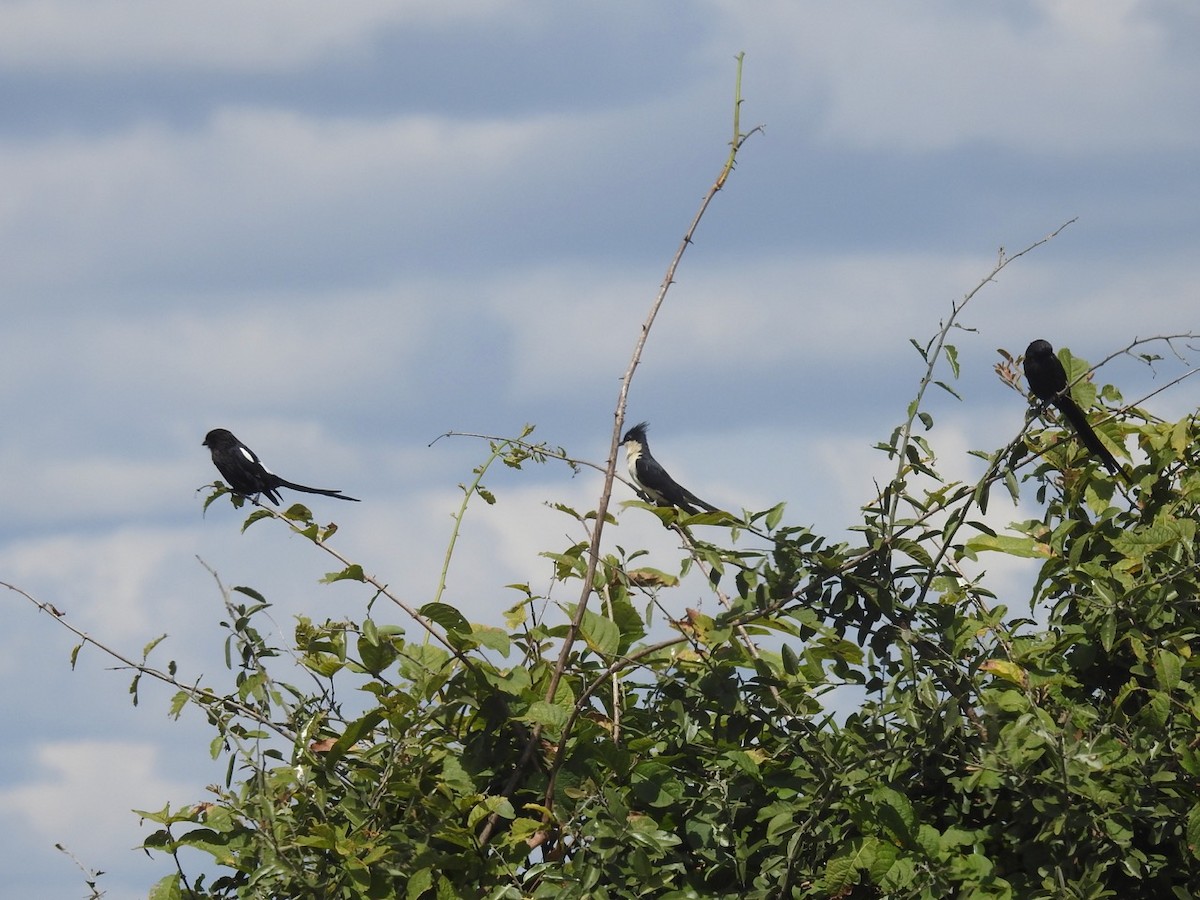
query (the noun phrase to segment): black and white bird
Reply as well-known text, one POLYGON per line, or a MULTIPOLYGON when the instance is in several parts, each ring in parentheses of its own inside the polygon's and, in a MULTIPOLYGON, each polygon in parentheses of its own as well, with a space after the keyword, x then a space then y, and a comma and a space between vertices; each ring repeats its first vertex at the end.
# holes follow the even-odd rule
POLYGON ((226 429, 220 428, 209 431, 201 445, 209 447, 213 462, 233 492, 249 497, 263 493, 275 506, 280 504, 279 488, 287 488, 298 491, 328 496, 343 500, 358 502, 357 498, 347 496, 337 490, 313 488, 285 480, 272 472, 261 462, 256 454, 226 429))
POLYGON ((718 508, 700 499, 674 480, 650 453, 646 434, 649 423, 643 422, 629 428, 622 440, 626 455, 628 471, 633 483, 651 500, 661 506, 673 506, 689 514, 697 513, 697 508, 712 512, 719 512, 718 508))
POLYGON ((1024 372, 1031 393, 1040 400, 1051 403, 1063 414, 1088 450, 1103 462, 1111 472, 1129 482, 1129 477, 1092 428, 1085 414, 1070 395, 1066 371, 1049 342, 1039 339, 1030 343, 1026 350, 1024 358, 1024 372))

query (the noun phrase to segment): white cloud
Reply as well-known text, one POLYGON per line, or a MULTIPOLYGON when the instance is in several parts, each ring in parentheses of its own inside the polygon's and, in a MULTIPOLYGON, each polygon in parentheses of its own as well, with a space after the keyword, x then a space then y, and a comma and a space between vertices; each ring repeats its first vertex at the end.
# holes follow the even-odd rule
MULTIPOLYGON (((169 406, 195 409, 203 400, 231 411, 253 411, 261 417, 265 409, 335 391, 342 393, 353 385, 376 384, 404 369, 406 356, 428 337, 432 312, 429 308, 439 289, 424 292, 419 283, 369 289, 344 288, 313 292, 299 287, 293 291, 181 295, 171 299, 164 308, 86 313, 62 322, 54 337, 55 355, 45 354, 45 320, 14 323, 10 331, 11 353, 22 361, 7 390, 14 390, 17 379, 44 388, 58 379, 80 376, 81 390, 143 402, 148 395, 169 394, 169 406), (71 369, 63 373, 60 361, 71 359, 71 369)), ((393 404, 419 387, 397 377, 388 392, 393 404)))
POLYGON ((17 787, 0 790, 0 807, 8 820, 18 819, 48 842, 62 842, 81 860, 113 859, 129 852, 147 834, 131 810, 137 808, 158 810, 168 798, 199 798, 195 786, 161 777, 160 749, 143 741, 93 740, 44 742, 33 748, 42 775, 17 787))
MULTIPOLYGON (((371 591, 356 583, 316 584, 337 563, 269 521, 239 534, 245 514, 218 503, 202 521, 192 488, 217 476, 199 443, 207 426, 230 426, 285 476, 362 496, 363 504, 313 503, 344 526, 333 542, 417 605, 431 599, 464 481, 482 448, 427 449, 410 413, 428 407, 455 424, 462 404, 492 402, 497 420, 545 419, 595 438, 575 452, 602 453, 616 385, 674 243, 721 156, 734 51, 747 50, 744 122, 767 122, 713 214, 739 229, 733 251, 702 229, 650 338, 635 413, 656 422, 655 452, 682 482, 716 504, 753 507, 788 501, 787 518, 839 539, 895 465, 871 447, 898 422, 922 368, 906 339, 925 337, 994 264, 993 246, 930 252, 954 226, 983 235, 996 215, 1042 234, 1078 209, 1085 217, 1066 237, 1009 269, 974 301, 964 321, 982 332, 961 340, 966 378, 986 378, 997 344, 1018 352, 1038 330, 1094 360, 1132 335, 1195 316, 1192 187, 1155 169, 1162 152, 1197 144, 1195 16, 1174 0, 887 5, 776 2, 698 5, 666 39, 688 41, 690 52, 649 59, 618 56, 593 84, 567 56, 588 20, 518 1, 315 3, 162 3, 157 0, 0 1, 0 70, 31 89, 0 142, 0 242, 6 249, 0 391, 7 423, 0 459, 10 536, 0 549, 0 572, 127 653, 168 630, 155 659, 177 658, 182 673, 225 685, 221 599, 197 552, 230 584, 253 584, 274 604, 263 630, 290 635, 293 613, 335 618, 360 612, 371 591), (435 28, 463 90, 420 116, 362 112, 411 102, 387 84, 352 116, 323 114, 308 92, 315 66, 334 58, 350 84, 367 83, 371 58, 435 28), (980 210, 907 197, 900 212, 884 178, 867 177, 884 222, 912 222, 912 234, 887 234, 870 216, 826 230, 827 206, 856 191, 855 158, 896 178, 928 177, 931 151, 965 204, 1002 193, 978 159, 1027 151, 1032 188, 980 210), (513 30, 532 25, 558 52, 528 71, 479 74, 480 60, 504 59, 513 30), (104 100, 75 122, 53 106, 65 91, 87 98, 93 77, 104 100), (164 110, 147 78, 168 78, 190 107, 164 110), (240 74, 269 73, 271 108, 242 98, 263 94, 240 74), (672 390, 674 423, 646 400, 672 390), (490 107, 461 100, 484 76, 490 107), (835 154, 850 161, 833 173, 807 164, 835 154), (1143 235, 1141 248, 1118 247, 1112 234, 1143 235)), ((197 795, 154 776, 161 760, 148 745, 107 741, 128 705, 123 674, 92 648, 66 673, 70 638, 24 607, 8 629, 10 672, 57 672, 68 688, 10 695, 9 713, 25 718, 15 749, 45 769, 0 793, 0 808, 29 833, 63 839, 87 861, 119 862, 139 836, 129 809, 197 795), (95 730, 92 744, 49 744, 46 714, 95 730), (143 799, 114 785, 117 776, 148 787, 143 799), (118 833, 116 850, 90 845, 118 833)), ((547 589, 552 563, 537 556, 583 535, 545 500, 593 506, 600 477, 546 470, 488 476, 500 504, 469 510, 444 597, 477 621, 499 623, 514 580, 547 589)), ((935 405, 941 465, 965 479, 975 471, 964 452, 1020 425, 1021 403, 1001 387, 987 384, 964 404, 935 405)), ((673 568, 679 541, 645 511, 619 509, 632 492, 617 485, 605 545, 650 548, 648 563, 673 568)), ((1030 561, 983 559, 1016 612, 1030 561)), ((693 582, 664 596, 666 608, 716 604, 693 582)), ((1002 521, 1026 516, 996 490, 990 512, 1002 521)), ((376 604, 374 615, 420 633, 400 612, 376 604)), ((577 600, 574 584, 553 586, 555 601, 577 600)))
POLYGON ((799 4, 784 1, 754 6, 719 3, 755 68, 769 60, 766 78, 785 97, 806 98, 806 116, 826 141, 864 148, 909 152, 935 151, 985 140, 1024 150, 1091 154, 1162 145, 1194 147, 1200 137, 1195 119, 1194 86, 1200 74, 1195 55, 1171 45, 1179 39, 1160 9, 1130 0, 1110 0, 1082 5, 1064 0, 1032 0, 1023 7, 931 2, 885 6, 856 0, 828 5, 799 4))
MULTIPOLYGON (((700 258, 673 286, 648 340, 641 380, 648 372, 684 374, 723 358, 778 371, 781 378, 801 378, 831 364, 865 367, 858 375, 867 380, 900 361, 916 390, 920 364, 907 339, 928 340, 957 304, 985 278, 996 263, 996 256, 852 251, 819 255, 766 255, 709 264, 700 258)), ((1098 359, 1134 336, 1189 330, 1200 281, 1187 254, 1158 256, 1153 267, 1121 257, 1064 261, 1053 243, 1014 263, 976 294, 957 321, 980 332, 952 334, 970 374, 997 361, 992 348, 1003 346, 1018 354, 1033 337, 1044 336, 1098 359)), ((493 310, 509 319, 516 342, 512 391, 527 398, 610 377, 615 390, 656 288, 654 269, 565 266, 522 273, 481 287, 480 295, 492 298, 493 310)))
MULTIPOLYGON (((877 353, 907 353, 907 336, 924 337, 961 297, 984 277, 995 262, 981 257, 853 252, 820 256, 765 256, 710 265, 698 258, 672 288, 649 337, 644 358, 654 366, 682 372, 718 359, 737 360, 746 352, 751 365, 781 365, 793 371, 836 358, 864 358, 877 353)), ((543 268, 495 283, 480 293, 491 298, 494 311, 510 319, 516 345, 513 389, 522 396, 561 391, 564 385, 594 381, 602 372, 612 375, 614 391, 657 289, 659 271, 567 266, 556 269, 543 268)))
POLYGON ((448 4, 433 0, 364 0, 343 6, 312 0, 266 0, 248 5, 228 0, 191 0, 166 4, 148 0, 10 0, 0 6, 0 59, 5 67, 98 69, 130 69, 148 66, 258 72, 287 70, 332 55, 369 49, 373 34, 388 28, 445 28, 464 22, 475 22, 520 7, 508 0, 466 0, 448 4))
POLYGON ((327 119, 274 110, 240 108, 220 110, 195 131, 173 131, 159 125, 143 125, 105 136, 65 136, 0 144, 0 173, 8 186, 0 208, 0 235, 20 265, 6 268, 5 278, 43 288, 46 283, 104 284, 116 273, 130 276, 174 266, 201 271, 207 264, 218 281, 242 268, 284 263, 302 272, 322 269, 322 256, 334 259, 360 243, 386 251, 416 237, 451 231, 476 205, 489 186, 520 176, 527 159, 549 135, 550 121, 519 120, 460 123, 434 117, 402 117, 374 120, 327 119))
POLYGON ((124 640, 151 636, 163 631, 160 586, 172 582, 171 570, 194 548, 194 539, 189 532, 172 532, 162 529, 127 527, 90 536, 62 534, 11 542, 0 548, 0 568, 6 580, 29 591, 37 599, 60 608, 78 628, 102 628, 101 640, 124 640))
POLYGON ((101 457, 78 454, 47 455, 32 448, 20 448, 13 446, 4 455, 13 471, 26 472, 27 476, 8 487, 6 502, 11 512, 20 515, 26 522, 58 521, 64 509, 70 509, 73 518, 77 521, 142 513, 158 506, 161 498, 175 492, 179 485, 188 483, 187 469, 178 463, 142 458, 101 457))

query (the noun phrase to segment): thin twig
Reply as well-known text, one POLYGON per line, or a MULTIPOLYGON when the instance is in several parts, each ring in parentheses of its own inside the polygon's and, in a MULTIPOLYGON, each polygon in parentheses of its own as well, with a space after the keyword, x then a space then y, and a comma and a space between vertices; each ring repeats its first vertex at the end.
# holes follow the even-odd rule
MULTIPOLYGON (((629 390, 656 317, 674 280, 677 269, 710 203, 723 186, 734 166, 738 152, 748 137, 761 129, 757 127, 744 135, 738 133, 741 99, 740 87, 743 55, 737 57, 737 77, 734 107, 734 135, 729 156, 718 177, 703 198, 667 269, 656 296, 642 325, 628 365, 620 383, 602 489, 595 513, 595 524, 589 544, 586 569, 575 613, 562 640, 559 655, 547 684, 545 695, 547 702, 552 701, 564 674, 583 622, 590 596, 595 589, 595 579, 601 556, 601 541, 615 477, 618 450, 629 390)), ((504 789, 504 796, 510 796, 520 782, 536 751, 543 728, 539 723, 534 728, 515 770, 504 789)), ((480 845, 486 845, 499 822, 499 816, 492 814, 479 835, 480 845)), ((552 798, 548 798, 547 809, 551 808, 552 798)))
MULTIPOLYGON (((470 658, 447 638, 431 619, 423 615, 414 607, 394 594, 387 585, 374 576, 368 574, 359 567, 358 577, 361 581, 374 587, 378 593, 391 601, 424 628, 426 632, 445 648, 468 669, 475 671, 475 666, 470 658)), ((346 570, 355 565, 344 555, 329 545, 318 530, 315 535, 312 531, 316 524, 309 522, 303 528, 284 512, 256 503, 264 513, 283 522, 296 534, 307 538, 342 564, 346 570)))
MULTIPOLYGON (((1009 256, 1001 249, 997 262, 991 271, 961 300, 951 304, 951 313, 936 336, 927 346, 925 353, 927 366, 916 395, 909 408, 909 414, 901 430, 901 436, 895 450, 898 460, 897 471, 892 483, 893 487, 903 481, 905 472, 909 464, 907 450, 911 440, 913 424, 918 415, 925 392, 933 381, 933 371, 941 356, 949 333, 956 324, 958 315, 977 294, 1011 263, 1052 240, 1078 219, 1072 218, 1044 237, 1015 254, 1009 256)), ((893 490, 890 499, 884 522, 885 539, 893 533, 901 491, 893 490)))
POLYGON ((295 739, 294 732, 265 716, 258 709, 226 696, 221 696, 193 685, 185 684, 170 674, 133 660, 67 621, 64 613, 49 603, 37 599, 21 588, 8 582, 0 581, 0 588, 5 588, 25 598, 67 630, 79 638, 82 646, 89 644, 121 663, 122 667, 150 677, 185 693, 202 709, 217 706, 244 716, 273 731, 290 741, 295 739))

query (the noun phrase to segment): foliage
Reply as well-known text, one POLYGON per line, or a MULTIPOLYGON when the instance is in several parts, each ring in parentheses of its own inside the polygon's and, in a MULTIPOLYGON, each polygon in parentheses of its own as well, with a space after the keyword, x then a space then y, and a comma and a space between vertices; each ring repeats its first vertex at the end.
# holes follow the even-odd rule
MULTIPOLYGON (((125 659, 137 672, 177 686, 173 712, 200 707, 214 728, 212 754, 228 761, 227 778, 203 803, 140 813, 153 826, 144 847, 171 856, 177 869, 153 887, 154 898, 700 898, 1191 897, 1200 893, 1200 701, 1198 686, 1197 416, 1163 422, 1107 386, 1078 380, 1075 397, 1116 409, 1100 430, 1118 451, 1136 440, 1135 485, 1127 495, 1061 428, 1025 426, 1007 447, 977 454, 986 466, 977 483, 948 481, 939 473, 928 387, 959 396, 960 353, 948 340, 966 303, 1016 256, 1003 258, 918 350, 925 369, 904 419, 878 447, 895 466, 846 542, 786 521, 783 505, 755 513, 687 515, 634 502, 679 535, 678 559, 651 559, 603 541, 625 397, 651 324, 695 225, 693 221, 646 322, 621 390, 603 491, 593 511, 556 506, 573 531, 566 545, 545 553, 557 584, 579 588, 578 602, 559 605, 527 585, 510 585, 504 625, 470 622, 440 592, 416 607, 331 546, 335 526, 319 526, 305 506, 251 512, 245 526, 290 528, 339 561, 326 580, 362 583, 362 610, 339 621, 300 618, 287 642, 260 628, 270 601, 253 587, 224 588, 229 686, 182 683, 174 672, 125 659), (723 611, 654 621, 682 580, 706 584, 723 611), (1016 499, 1031 492, 1042 515, 998 530, 983 519, 998 484, 1016 499), (1013 560, 1038 569, 1028 593, 1000 592, 985 566, 1013 560), (196 852, 211 860, 208 875, 194 875, 196 852)), ((463 489, 459 526, 474 502, 503 503, 484 483, 492 463, 593 465, 529 439, 529 430, 498 440, 463 489)), ((732 152, 705 204, 728 176, 743 138, 736 126, 732 152)), ((1021 382, 1011 353, 996 370, 1016 390, 1021 382)), ((1090 376, 1087 363, 1062 354, 1072 378, 1090 376)))
MULTIPOLYGON (((502 628, 469 622, 453 607, 437 601, 413 611, 428 630, 414 638, 381 616, 317 623, 301 618, 289 647, 320 688, 278 681, 283 648, 268 647, 254 625, 268 604, 249 588, 227 593, 231 693, 181 693, 177 704, 202 703, 218 733, 213 753, 230 758, 229 779, 207 803, 142 815, 158 826, 145 845, 167 853, 202 850, 226 873, 209 883, 176 872, 157 885, 155 896, 236 897, 1060 897, 1193 896, 1200 888, 1200 829, 1197 665, 1196 416, 1164 423, 1133 407, 1105 429, 1119 444, 1132 435, 1141 451, 1131 500, 1057 428, 1033 431, 1019 441, 1044 452, 1008 468, 1012 447, 989 455, 989 471, 976 486, 938 480, 928 417, 919 441, 899 427, 884 448, 898 464, 896 476, 864 510, 860 542, 833 544, 804 527, 782 524, 782 506, 724 523, 755 535, 757 550, 694 539, 709 517, 657 511, 684 541, 682 557, 670 571, 649 568, 641 553, 603 553, 591 581, 598 608, 586 610, 555 681, 566 626, 523 584, 502 628), (649 613, 694 568, 704 571, 729 609, 712 617, 691 610, 655 639, 649 613), (1027 615, 1012 612, 967 565, 1006 556, 1040 561, 1027 615), (997 532, 976 518, 992 484, 1034 490, 1044 515, 997 532), (849 714, 835 715, 847 685, 860 687, 849 714), (349 684, 361 698, 353 715, 344 700, 349 684)), ((582 539, 548 555, 560 583, 586 578, 588 535, 597 520, 563 507, 582 539)), ((513 468, 563 455, 522 438, 493 444, 493 456, 513 468)), ((302 506, 275 517, 325 548, 325 535, 302 506)), ((500 502, 481 487, 486 463, 463 494, 500 502)), ((929 345, 930 372, 950 351, 929 345)), ((1119 405, 1115 388, 1103 386, 1098 395, 1119 405)), ((349 565, 330 577, 365 577, 349 565)))

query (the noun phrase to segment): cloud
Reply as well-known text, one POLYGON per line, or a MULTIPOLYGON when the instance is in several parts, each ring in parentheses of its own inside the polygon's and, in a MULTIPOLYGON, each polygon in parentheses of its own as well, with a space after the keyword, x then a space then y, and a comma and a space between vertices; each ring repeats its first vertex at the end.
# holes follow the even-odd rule
MULTIPOLYGON (((0 236, 6 319, 0 348, 1 490, 6 517, 0 571, 128 654, 166 630, 155 660, 176 659, 186 675, 225 685, 221 597, 197 553, 229 584, 254 585, 274 604, 262 630, 289 637, 295 613, 334 618, 359 613, 372 592, 357 583, 317 584, 338 563, 270 521, 239 533, 246 513, 217 503, 202 521, 193 487, 217 477, 199 443, 207 427, 231 427, 285 477, 347 490, 361 505, 313 500, 314 513, 344 526, 332 543, 418 605, 432 598, 463 482, 487 452, 477 441, 426 443, 446 427, 508 430, 534 420, 542 437, 601 462, 619 380, 671 252, 725 155, 734 52, 747 50, 742 126, 764 122, 681 267, 635 381, 629 413, 655 423, 655 451, 682 482, 717 504, 756 508, 787 500, 786 519, 839 539, 895 466, 871 445, 887 438, 915 391, 923 366, 906 339, 924 339, 993 265, 997 243, 1015 250, 1079 212, 1081 223, 989 284, 966 313, 960 344, 966 403, 931 395, 941 466, 964 480, 977 470, 965 449, 1000 445, 1019 427, 1024 405, 990 375, 997 345, 1018 352, 1036 335, 1096 360, 1137 333, 1188 324, 1195 308, 1196 13, 1178 0, 908 5, 712 2, 651 12, 512 2, 319 4, 15 0, 0 4, 0 76, 20 109, 0 134, 0 236)), ((211 733, 192 740, 163 719, 165 687, 130 710, 124 674, 91 647, 68 672, 71 636, 18 601, 6 641, 8 671, 42 674, 5 707, 21 728, 10 749, 12 786, 0 798, 17 828, 85 849, 129 809, 201 794, 154 778, 158 767, 184 778, 187 746, 204 756, 211 733), (107 782, 106 766, 149 788, 147 800, 107 782), (94 744, 49 743, 68 729, 93 736, 94 744)), ((486 479, 500 503, 469 509, 444 598, 489 624, 520 596, 506 582, 550 588, 553 564, 538 553, 567 547, 581 531, 545 501, 592 507, 600 478, 550 465, 519 474, 497 467, 486 479)), ((679 542, 617 485, 605 547, 648 547, 647 563, 672 569, 679 542)), ((664 594, 667 609, 715 605, 701 582, 664 594)), ((1010 599, 1022 596, 1024 570, 985 558, 1010 599)), ((127 864, 127 833, 85 859, 110 869, 127 864)), ((1002 519, 1029 516, 996 491, 990 511, 1002 519)), ((372 615, 421 633, 402 613, 377 602, 372 615)), ((1113 369, 1130 398, 1144 373, 1113 369)), ((574 603, 578 585, 552 585, 553 600, 574 603)), ((62 895, 37 881, 24 896, 62 895)))
POLYGON ((368 0, 340 8, 314 0, 268 0, 250 5, 224 0, 186 2, 166 5, 149 0, 17 0, 0 4, 0 56, 5 67, 60 69, 137 69, 151 67, 253 72, 289 70, 334 54, 368 51, 375 35, 388 28, 445 28, 514 11, 514 4, 500 0, 466 0, 448 5, 434 0, 406 0, 402 3, 368 0))
POLYGON ((532 120, 461 122, 426 116, 341 120, 268 109, 223 108, 193 131, 144 124, 109 135, 72 135, 0 144, 0 171, 9 187, 0 207, 0 234, 20 264, 5 269, 7 284, 53 298, 64 285, 103 294, 106 285, 120 284, 127 294, 140 282, 206 283, 229 287, 260 286, 264 272, 283 269, 295 283, 327 283, 333 272, 362 281, 397 254, 411 256, 434 237, 442 241, 477 205, 480 194, 523 176, 525 160, 548 135, 549 122, 532 120))
POLYGON ((752 65, 761 65, 762 54, 769 59, 768 83, 783 86, 778 93, 801 100, 816 133, 827 142, 878 151, 921 153, 990 141, 1025 152, 1093 155, 1153 146, 1195 147, 1199 138, 1194 87, 1200 72, 1195 56, 1181 46, 1180 29, 1195 37, 1200 19, 1175 15, 1170 5, 1107 0, 1082 6, 1062 0, 1032 0, 1028 3, 986 6, 933 2, 896 7, 852 1, 833 5, 759 4, 751 14, 742 6, 720 3, 740 46, 748 50, 752 65), (1114 120, 1128 127, 1112 128, 1114 120))
POLYGON ((194 549, 194 539, 190 531, 171 531, 160 528, 127 527, 92 535, 59 534, 10 542, 0 547, 0 571, 5 572, 5 579, 31 592, 39 601, 50 602, 67 613, 74 625, 85 629, 102 627, 102 638, 120 640, 148 636, 161 626, 161 586, 172 581, 174 567, 194 549))
POLYGON ((411 356, 432 339, 430 302, 439 292, 424 293, 418 283, 363 290, 291 291, 214 295, 203 293, 180 296, 163 308, 85 312, 47 327, 46 319, 32 318, 11 323, 9 359, 0 365, 12 372, 0 395, 15 403, 32 390, 67 407, 83 398, 122 398, 125 406, 105 411, 108 416, 144 419, 148 410, 161 410, 178 419, 205 407, 223 409, 226 416, 252 411, 260 418, 291 407, 319 407, 319 398, 333 394, 350 403, 354 390, 387 383, 390 403, 402 402, 420 388, 416 380, 406 380, 411 356), (52 338, 54 353, 45 352, 52 338))
POLYGON ((162 777, 161 748, 146 742, 95 739, 91 740, 45 742, 33 747, 34 761, 40 771, 38 776, 15 787, 0 789, 0 807, 7 822, 19 822, 47 842, 63 842, 67 849, 81 860, 99 863, 99 868, 109 867, 101 861, 121 858, 149 832, 139 824, 133 808, 160 810, 168 798, 190 797, 199 799, 196 786, 162 777))
MULTIPOLYGON (((679 373, 738 364, 754 371, 764 368, 807 375, 835 360, 851 362, 907 353, 906 336, 921 337, 991 270, 995 259, 966 256, 855 251, 814 256, 787 252, 709 262, 701 256, 682 269, 660 312, 646 346, 645 363, 659 373, 679 373)), ((513 390, 522 396, 561 392, 563 386, 595 381, 600 372, 610 374, 614 384, 624 369, 661 278, 661 271, 652 267, 609 269, 596 266, 570 265, 555 269, 542 267, 491 285, 480 293, 491 298, 493 310, 510 321, 516 345, 513 390)))
MULTIPOLYGON (((765 254, 712 261, 699 257, 681 271, 651 332, 637 383, 642 386, 656 378, 697 378, 734 361, 746 372, 771 371, 781 382, 829 388, 831 372, 840 384, 871 383, 886 389, 896 381, 885 373, 908 372, 915 392, 919 362, 906 339, 928 340, 953 308, 988 276, 998 259, 983 248, 979 254, 872 251, 765 254)), ((957 321, 980 332, 957 332, 951 337, 966 361, 965 377, 990 377, 994 347, 1004 346, 1016 354, 1040 331, 1080 345, 1099 345, 1093 355, 1117 349, 1113 335, 1147 335, 1146 322, 1154 322, 1156 334, 1189 329, 1193 298, 1200 285, 1187 255, 1165 251, 1149 269, 1132 265, 1121 256, 1104 259, 1066 257, 1065 237, 1012 264, 978 292, 957 321)), ((525 398, 595 383, 599 375, 610 375, 615 389, 656 289, 657 270, 571 266, 537 269, 481 288, 481 294, 492 298, 495 311, 509 320, 516 345, 513 391, 525 398)))

